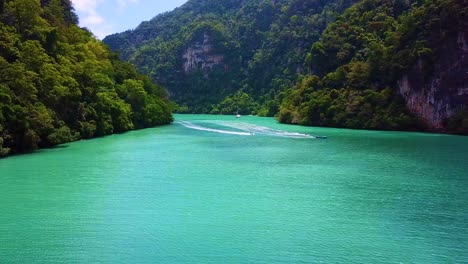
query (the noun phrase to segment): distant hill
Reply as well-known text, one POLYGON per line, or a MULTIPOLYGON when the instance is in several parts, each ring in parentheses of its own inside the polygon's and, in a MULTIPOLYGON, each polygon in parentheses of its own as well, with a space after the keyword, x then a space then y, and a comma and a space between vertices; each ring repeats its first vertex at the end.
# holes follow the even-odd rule
POLYGON ((436 0, 422 1, 400 0, 224 0, 190 0, 183 6, 143 23, 134 30, 108 36, 103 41, 141 71, 168 88, 171 98, 179 104, 178 112, 207 113, 276 115, 281 122, 298 124, 371 129, 424 130, 460 133, 468 133, 468 88, 466 4, 459 0, 436 0))
POLYGON ((0 156, 30 151, 42 147, 48 147, 67 142, 173 122, 165 89, 153 83, 149 78, 139 74, 130 64, 121 61, 108 47, 98 40, 88 31, 77 27, 77 18, 69 0, 2 0, 0 4, 0 156))
MULTIPOLYGON (((217 109, 211 105, 219 104, 226 96, 242 91, 252 97, 238 110, 242 113, 247 113, 257 109, 257 105, 274 99, 277 93, 290 86, 300 73, 304 73, 304 59, 312 44, 319 39, 321 33, 329 22, 333 21, 343 10, 354 2, 350 0, 334 0, 308 1, 290 0, 286 1, 230 0, 191 0, 181 7, 167 13, 157 16, 150 21, 144 22, 134 30, 105 37, 104 42, 143 72, 167 87, 173 100, 183 106, 186 111, 197 113, 217 112, 230 113, 238 109, 217 109)), ((276 102, 269 114, 274 115, 280 105, 276 102)))

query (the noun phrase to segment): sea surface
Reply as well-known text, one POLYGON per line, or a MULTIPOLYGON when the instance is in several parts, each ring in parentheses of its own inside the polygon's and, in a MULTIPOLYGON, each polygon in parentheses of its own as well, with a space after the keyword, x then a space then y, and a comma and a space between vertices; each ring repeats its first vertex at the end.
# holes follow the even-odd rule
POLYGON ((176 115, 174 124, 166 126, 78 142, 0 160, 0 263, 356 263, 468 263, 468 137, 421 133, 367 131, 294 126, 278 124, 273 118, 195 115, 176 115))

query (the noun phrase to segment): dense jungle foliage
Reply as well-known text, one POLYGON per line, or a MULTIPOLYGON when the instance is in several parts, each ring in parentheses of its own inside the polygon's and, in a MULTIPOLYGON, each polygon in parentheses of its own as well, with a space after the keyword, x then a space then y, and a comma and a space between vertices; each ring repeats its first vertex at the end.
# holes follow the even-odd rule
POLYGON ((119 52, 122 59, 127 60, 144 73, 150 75, 156 82, 164 84, 168 89, 172 99, 182 106, 178 112, 207 113, 232 113, 238 110, 242 114, 259 113, 272 116, 278 112, 280 102, 274 98, 280 92, 292 86, 299 74, 304 74, 304 62, 312 44, 317 41, 328 23, 335 20, 338 15, 358 0, 244 0, 190 0, 185 5, 170 12, 157 16, 150 21, 144 22, 134 30, 108 36, 104 40, 112 49, 119 52), (207 70, 199 68, 189 72, 183 72, 184 52, 196 42, 203 42, 204 33, 209 34, 214 54, 221 54, 227 67, 220 66, 207 70), (242 105, 244 97, 239 97, 238 91, 245 93, 255 101, 256 106, 243 109, 222 108, 230 101, 242 105))
MULTIPOLYGON (((466 20, 467 8, 463 0, 273 0, 206 0, 200 1, 190 0, 183 6, 173 11, 158 16, 133 30, 109 36, 104 41, 140 70, 167 86, 172 98, 181 105, 179 112, 226 114, 238 113, 271 116, 276 115, 281 122, 314 125, 375 129, 424 129, 425 124, 406 109, 404 101, 398 93, 397 81, 418 59, 429 77, 444 42, 453 37, 466 20), (215 54, 223 54, 225 65, 206 69, 200 67, 188 72, 184 70, 184 52, 195 43, 202 43, 204 34, 210 35, 215 54)), ((457 114, 457 119, 447 121, 453 128, 466 121, 457 114)))
POLYGON ((50 147, 61 143, 169 123, 173 120, 165 89, 155 84, 147 77, 141 75, 128 63, 119 61, 117 57, 88 31, 77 26, 78 19, 69 0, 0 0, 0 156, 33 150, 40 147, 50 147))
POLYGON ((438 60, 445 43, 450 39, 456 39, 457 33, 466 21, 467 7, 459 0, 399 1, 364 0, 346 10, 335 22, 330 23, 317 42, 312 45, 311 50, 307 55, 306 62, 311 74, 301 77, 295 87, 285 92, 278 117, 281 122, 309 125, 320 125, 342 127, 374 129, 396 129, 403 130, 424 128, 424 123, 416 119, 406 110, 404 102, 398 93, 397 80, 418 62, 426 78, 430 77, 433 71, 434 62, 438 60))

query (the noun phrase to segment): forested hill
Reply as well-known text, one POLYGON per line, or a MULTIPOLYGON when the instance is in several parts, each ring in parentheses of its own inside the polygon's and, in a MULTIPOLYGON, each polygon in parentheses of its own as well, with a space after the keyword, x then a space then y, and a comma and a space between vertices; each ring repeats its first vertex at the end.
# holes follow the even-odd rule
POLYGON ((77 27, 77 18, 69 0, 1 0, 0 5, 0 156, 33 150, 39 147, 48 147, 71 141, 168 123, 173 121, 165 89, 155 84, 147 77, 141 75, 129 64, 121 61, 103 44, 88 31, 77 27))
POLYGON ((468 6, 465 1, 455 0, 395 1, 364 0, 345 11, 335 22, 329 24, 318 41, 312 45, 310 53, 306 61, 311 70, 311 74, 301 77, 294 88, 287 91, 278 116, 280 121, 290 123, 356 128, 379 129, 412 129, 468 134, 468 6))
POLYGON ((178 112, 204 113, 276 115, 281 122, 311 125, 375 129, 426 130, 461 133, 468 133, 468 57, 467 6, 465 0, 222 0, 189 0, 185 5, 173 11, 160 15, 133 30, 105 37, 104 42, 144 73, 149 74, 154 80, 167 86, 171 97, 180 105, 178 112))
POLYGON ((157 16, 150 21, 144 22, 134 30, 105 37, 104 42, 120 53, 122 58, 129 61, 145 74, 149 74, 154 80, 163 84, 168 88, 171 98, 183 107, 178 110, 198 113, 231 113, 235 112, 246 113, 261 111, 265 115, 273 115, 278 111, 279 103, 274 99, 278 92, 290 87, 299 74, 304 73, 304 61, 307 53, 313 43, 318 40, 325 27, 356 0, 276 0, 189 0, 185 5, 170 12, 157 16), (217 105, 231 94, 237 98, 229 98, 218 107, 217 105), (231 103, 233 99, 238 101, 239 97, 242 102, 231 103), (270 105, 259 110, 259 105, 270 105))

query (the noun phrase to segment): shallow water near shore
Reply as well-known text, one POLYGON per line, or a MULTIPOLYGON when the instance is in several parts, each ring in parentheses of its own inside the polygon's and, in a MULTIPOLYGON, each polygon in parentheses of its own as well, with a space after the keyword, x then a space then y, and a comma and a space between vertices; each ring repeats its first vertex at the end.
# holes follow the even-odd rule
POLYGON ((0 160, 0 263, 98 262, 103 263, 267 263, 468 263, 468 137, 420 133, 370 131, 291 126, 277 123, 273 118, 196 115, 177 115, 172 125, 67 144, 60 148, 44 150, 0 160))

